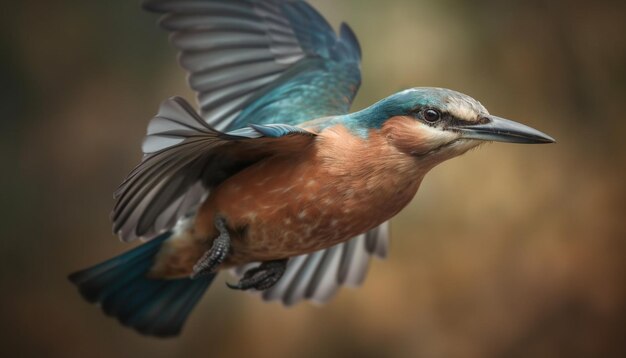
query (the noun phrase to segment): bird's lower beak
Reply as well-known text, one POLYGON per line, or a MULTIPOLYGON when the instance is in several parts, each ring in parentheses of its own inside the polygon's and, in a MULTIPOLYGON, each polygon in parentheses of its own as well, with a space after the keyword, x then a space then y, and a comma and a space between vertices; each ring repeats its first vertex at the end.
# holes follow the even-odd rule
POLYGON ((529 144, 539 144, 556 143, 553 138, 537 130, 517 122, 494 116, 487 116, 483 122, 484 123, 465 125, 454 128, 461 133, 461 138, 489 141, 529 144))

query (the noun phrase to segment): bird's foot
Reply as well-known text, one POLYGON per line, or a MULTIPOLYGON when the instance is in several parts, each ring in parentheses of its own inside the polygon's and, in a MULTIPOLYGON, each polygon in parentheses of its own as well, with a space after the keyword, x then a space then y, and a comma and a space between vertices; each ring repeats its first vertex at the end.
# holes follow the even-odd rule
POLYGON ((227 286, 232 289, 241 290, 245 290, 254 289, 260 291, 267 290, 276 284, 284 274, 287 266, 288 259, 263 262, 260 266, 247 270, 242 278, 238 283, 234 285, 227 283, 227 286))
POLYGON ((226 227, 226 220, 218 215, 215 219, 215 226, 219 233, 219 236, 214 240, 211 248, 203 254, 203 255, 194 266, 191 278, 193 279, 213 273, 223 262, 229 253, 230 249, 230 236, 226 227))

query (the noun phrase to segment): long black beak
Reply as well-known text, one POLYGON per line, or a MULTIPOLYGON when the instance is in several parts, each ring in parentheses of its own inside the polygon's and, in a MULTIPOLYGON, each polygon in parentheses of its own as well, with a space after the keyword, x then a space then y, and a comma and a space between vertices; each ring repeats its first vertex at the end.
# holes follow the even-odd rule
POLYGON ((454 128, 460 132, 462 138, 489 141, 529 144, 544 144, 557 142, 553 138, 539 131, 525 125, 509 120, 493 116, 486 116, 481 124, 471 124, 459 126, 454 128))

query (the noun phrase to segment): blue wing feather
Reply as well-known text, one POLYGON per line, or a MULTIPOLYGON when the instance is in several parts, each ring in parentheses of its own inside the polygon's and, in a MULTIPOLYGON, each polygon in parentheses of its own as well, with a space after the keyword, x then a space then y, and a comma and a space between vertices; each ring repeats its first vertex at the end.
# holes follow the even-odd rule
POLYGON ((280 123, 296 125, 306 121, 327 116, 344 114, 349 111, 352 100, 359 86, 355 84, 355 78, 360 78, 360 73, 349 64, 345 64, 325 61, 321 59, 308 59, 300 62, 294 69, 295 74, 278 81, 265 93, 246 107, 232 122, 228 129, 236 129, 251 123, 263 124, 280 123))
POLYGON ((197 91, 202 114, 206 122, 217 129, 229 131, 244 127, 251 123, 264 124, 283 123, 293 125, 317 118, 347 113, 361 83, 360 65, 361 51, 355 35, 346 24, 342 24, 338 35, 324 18, 308 3, 298 0, 153 0, 143 3, 147 10, 166 14, 161 22, 162 27, 174 33, 170 40, 180 51, 180 62, 190 73, 189 81, 192 88, 197 91))
POLYGON ((249 126, 225 133, 229 136, 251 138, 251 139, 264 137, 269 138, 278 138, 290 135, 302 135, 313 136, 317 135, 302 128, 284 124, 270 124, 266 125, 252 124, 247 125, 249 126))

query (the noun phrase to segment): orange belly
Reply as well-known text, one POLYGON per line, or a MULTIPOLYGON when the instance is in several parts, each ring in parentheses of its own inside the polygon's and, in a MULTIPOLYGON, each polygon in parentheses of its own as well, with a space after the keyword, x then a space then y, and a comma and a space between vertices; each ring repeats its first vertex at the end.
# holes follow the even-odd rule
MULTIPOLYGON (((377 153, 376 146, 372 146, 370 141, 367 154, 355 153, 372 157, 362 163, 343 162, 327 162, 332 155, 314 146, 296 156, 274 157, 248 168, 227 180, 215 190, 200 210, 196 227, 198 233, 213 234, 212 221, 216 214, 224 216, 232 232, 232 253, 227 262, 228 266, 254 261, 265 261, 285 258, 313 252, 333 246, 376 227, 398 213, 414 196, 421 178, 406 176, 410 173, 393 173, 398 169, 393 162, 385 163, 392 169, 377 174, 376 161, 382 158, 389 159, 384 153, 377 153), (341 171, 336 169, 335 165, 342 165, 341 171)), ((390 149, 384 146, 377 151, 385 151, 390 149)), ((359 139, 352 147, 362 143, 359 139)), ((397 158, 406 159, 404 155, 397 158)))
MULTIPOLYGON (((275 158, 267 162, 249 169, 230 179, 215 191, 213 198, 209 200, 200 213, 203 217, 212 218, 217 214, 223 216, 232 230, 232 252, 227 263, 238 264, 253 261, 266 261, 300 255, 329 247, 370 229, 385 221, 389 217, 368 213, 361 205, 367 201, 366 193, 354 191, 350 196, 340 190, 341 185, 309 162, 301 162, 295 165, 290 158, 275 158)), ((201 227, 212 220, 201 220, 201 227)), ((211 230, 198 229, 199 232, 211 230)))
POLYGON ((310 253, 336 245, 377 226, 391 218, 411 201, 424 174, 413 164, 413 159, 387 146, 384 138, 372 137, 368 142, 348 136, 340 130, 336 132, 331 131, 329 137, 323 137, 312 146, 296 154, 268 158, 249 167, 229 178, 213 190, 198 212, 191 236, 195 239, 173 240, 169 246, 171 255, 163 255, 161 276, 182 275, 191 271, 194 263, 210 246, 217 234, 214 227, 214 220, 217 214, 225 218, 231 235, 231 253, 222 267, 230 267, 252 262, 275 260, 310 253), (373 140, 381 141, 379 145, 372 145, 373 140), (177 263, 175 272, 171 263, 177 263))

